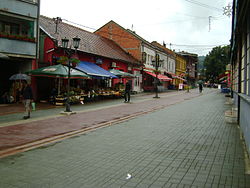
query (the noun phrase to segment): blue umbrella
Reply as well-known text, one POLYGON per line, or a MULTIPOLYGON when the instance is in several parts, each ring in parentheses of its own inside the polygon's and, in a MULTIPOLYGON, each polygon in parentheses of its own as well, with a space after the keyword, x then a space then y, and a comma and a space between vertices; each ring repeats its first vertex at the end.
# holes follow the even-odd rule
POLYGON ((10 77, 9 80, 30 80, 30 76, 26 75, 27 74, 17 73, 19 74, 15 74, 10 77))

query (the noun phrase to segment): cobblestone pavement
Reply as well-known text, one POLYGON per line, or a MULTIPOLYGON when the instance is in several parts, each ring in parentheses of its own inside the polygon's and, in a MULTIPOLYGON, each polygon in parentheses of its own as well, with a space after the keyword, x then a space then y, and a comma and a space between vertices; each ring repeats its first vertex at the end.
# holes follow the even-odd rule
MULTIPOLYGON (((4 123, 0 126, 0 155, 6 152, 7 149, 27 144, 44 139, 62 135, 79 130, 85 130, 97 126, 101 124, 119 120, 128 117, 132 115, 145 113, 157 109, 197 96, 199 95, 196 89, 189 93, 183 92, 166 93, 161 95, 161 99, 153 99, 152 95, 143 96, 134 98, 133 102, 129 104, 123 103, 123 99, 99 103, 87 106, 87 110, 85 106, 74 106, 75 109, 78 109, 78 113, 73 115, 67 116, 58 114, 64 109, 55 109, 41 110, 36 113, 34 118, 27 120, 12 121, 4 123), (80 110, 85 107, 83 111, 80 110)), ((18 115, 20 119, 20 114, 12 114, 10 117, 14 120, 18 115)))
POLYGON ((239 134, 239 130, 235 124, 227 124, 224 119, 224 112, 228 107, 224 105, 225 97, 220 93, 215 92, 199 96, 138 117, 116 125, 92 131, 76 137, 26 152, 0 159, 0 187, 7 188, 11 187, 58 188, 78 188, 82 187, 91 188, 119 188, 130 188, 191 187, 250 187, 250 177, 244 174, 244 156, 239 134))

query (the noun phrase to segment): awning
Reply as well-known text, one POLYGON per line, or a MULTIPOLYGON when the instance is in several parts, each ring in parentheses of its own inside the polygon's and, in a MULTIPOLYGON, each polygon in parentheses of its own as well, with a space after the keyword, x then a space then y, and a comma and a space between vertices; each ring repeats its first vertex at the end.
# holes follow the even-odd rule
POLYGON ((179 76, 174 74, 174 73, 169 72, 165 72, 170 75, 172 75, 170 76, 174 79, 178 79, 183 81, 187 81, 185 79, 179 76))
POLYGON ((95 64, 94 63, 81 61, 76 67, 76 69, 78 69, 82 71, 91 76, 102 78, 104 77, 107 78, 116 78, 118 77, 108 71, 102 68, 95 64))
POLYGON ((185 81, 187 80, 181 77, 177 76, 176 75, 176 79, 183 80, 181 81, 185 81))
MULTIPOLYGON (((160 74, 158 74, 157 77, 159 80, 166 81, 171 81, 172 79, 164 75, 160 74)), ((156 77, 156 74, 146 71, 143 71, 146 73, 154 77, 156 77)))
POLYGON ((108 71, 115 75, 122 78, 134 78, 135 76, 134 75, 127 72, 124 72, 116 69, 112 69, 108 71))
MULTIPOLYGON (((47 66, 49 67, 44 67, 29 71, 27 73, 32 76, 43 77, 59 78, 63 78, 67 79, 68 77, 68 73, 69 69, 68 67, 61 64, 57 64, 59 65, 47 66)), ((90 76, 89 76, 83 72, 80 71, 73 68, 71 68, 70 71, 70 78, 73 79, 90 79, 90 76)))

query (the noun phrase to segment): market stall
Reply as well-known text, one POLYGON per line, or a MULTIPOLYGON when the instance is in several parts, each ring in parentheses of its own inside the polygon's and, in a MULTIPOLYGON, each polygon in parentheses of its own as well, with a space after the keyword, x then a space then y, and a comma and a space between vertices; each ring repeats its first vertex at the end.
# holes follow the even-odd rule
MULTIPOLYGON (((32 76, 41 77, 54 78, 58 81, 57 84, 57 88, 53 88, 50 95, 49 102, 52 102, 53 104, 60 105, 64 105, 65 100, 66 102, 67 93, 64 82, 65 79, 68 79, 68 74, 69 68, 66 66, 60 64, 41 68, 29 71, 27 73, 32 76)), ((70 89, 70 103, 79 103, 84 101, 84 97, 88 96, 87 95, 84 90, 78 88, 72 87, 70 89)), ((81 79, 85 80, 87 79, 91 79, 91 77, 83 72, 80 71, 73 68, 71 68, 70 71, 70 79, 81 79)))

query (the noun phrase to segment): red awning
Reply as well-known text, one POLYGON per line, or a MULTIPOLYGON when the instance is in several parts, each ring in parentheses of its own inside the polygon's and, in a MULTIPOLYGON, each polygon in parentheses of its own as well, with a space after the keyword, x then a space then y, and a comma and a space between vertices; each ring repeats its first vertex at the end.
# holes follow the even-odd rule
POLYGON ((166 73, 171 75, 173 79, 178 79, 183 81, 187 81, 185 79, 180 76, 178 76, 175 74, 170 72, 166 72, 166 73))
MULTIPOLYGON (((157 77, 159 80, 166 81, 171 81, 172 79, 164 75, 160 74, 158 74, 157 77)), ((144 72, 154 77, 156 77, 156 74, 146 71, 144 72)))

